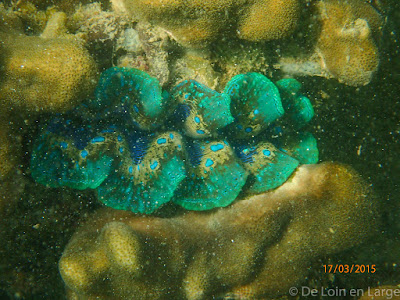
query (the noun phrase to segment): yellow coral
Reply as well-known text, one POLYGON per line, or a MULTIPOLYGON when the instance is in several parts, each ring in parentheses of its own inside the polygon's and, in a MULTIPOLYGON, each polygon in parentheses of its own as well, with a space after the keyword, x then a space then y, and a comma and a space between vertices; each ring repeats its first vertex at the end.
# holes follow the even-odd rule
POLYGON ((317 43, 317 50, 327 71, 330 75, 347 84, 356 86, 360 85, 364 85, 370 82, 373 74, 377 70, 379 63, 379 52, 374 38, 379 34, 383 25, 383 21, 379 14, 369 5, 363 1, 355 0, 326 0, 319 2, 318 7, 320 12, 322 24, 322 28, 319 39, 317 43))
POLYGON ((332 163, 317 165, 302 165, 292 178, 276 190, 241 200, 226 208, 205 213, 191 212, 169 218, 162 218, 151 216, 138 216, 129 212, 109 209, 100 209, 75 234, 64 252, 59 264, 61 274, 68 288, 70 299, 112 298, 117 299, 210 299, 214 297, 231 297, 235 299, 260 299, 267 296, 273 297, 287 292, 289 287, 300 283, 306 276, 310 263, 319 257, 338 252, 360 243, 373 233, 376 228, 376 202, 369 188, 354 171, 344 166, 332 163))
POLYGON ((92 59, 80 43, 72 39, 60 38, 45 39, 40 37, 0 33, 2 41, 3 63, 3 77, 0 82, 0 98, 4 105, 22 108, 29 111, 41 110, 48 111, 64 111, 73 107, 91 92, 95 84, 96 68, 92 59))
POLYGON ((202 47, 223 34, 230 34, 236 31, 240 38, 252 41, 266 41, 281 38, 289 34, 296 27, 299 14, 299 0, 255 0, 251 1, 215 0, 194 0, 190 1, 180 0, 176 1, 166 0, 151 1, 147 0, 113 0, 115 7, 123 7, 140 19, 144 19, 160 26, 171 32, 174 37, 181 43, 193 47, 202 47))
POLYGON ((246 12, 241 15, 238 24, 238 34, 240 38, 251 41, 267 41, 281 38, 286 36, 291 33, 296 26, 300 13, 300 5, 298 0, 266 0, 262 1, 259 1, 255 4, 247 8, 246 12))
POLYGON ((325 0, 316 2, 316 14, 320 25, 317 35, 314 52, 304 58, 304 52, 298 56, 281 58, 277 67, 283 70, 286 74, 308 76, 322 76, 328 78, 335 78, 341 82, 353 86, 359 86, 368 84, 371 80, 373 75, 377 70, 379 65, 379 53, 378 44, 384 23, 383 17, 370 5, 364 1, 356 0, 325 0))

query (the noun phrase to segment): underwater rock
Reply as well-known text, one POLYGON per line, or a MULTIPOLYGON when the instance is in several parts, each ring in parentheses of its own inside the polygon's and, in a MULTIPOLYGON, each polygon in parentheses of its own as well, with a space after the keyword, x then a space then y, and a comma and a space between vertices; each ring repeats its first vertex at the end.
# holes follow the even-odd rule
POLYGON ((376 217, 376 200, 369 187, 355 171, 343 165, 332 163, 325 163, 316 165, 301 165, 292 178, 275 190, 242 199, 225 208, 202 213, 190 211, 181 215, 165 218, 150 216, 139 216, 129 212, 110 209, 101 209, 89 217, 86 223, 77 230, 65 250, 59 264, 60 273, 67 287, 70 299, 90 299, 94 297, 105 298, 111 294, 114 299, 132 298, 137 299, 209 299, 221 297, 232 299, 260 299, 286 294, 289 287, 299 285, 307 275, 310 264, 318 258, 345 250, 360 243, 373 234, 377 228, 376 217))
MULTIPOLYGON (((264 140, 276 135, 265 131, 270 125, 283 126, 275 122, 284 113, 278 88, 263 75, 255 73, 242 74, 235 77, 229 82, 224 93, 219 93, 193 80, 183 81, 171 89, 171 94, 162 90, 157 79, 138 69, 113 67, 102 73, 94 97, 62 117, 56 117, 45 124, 34 145, 31 158, 31 174, 36 181, 50 187, 67 186, 76 189, 96 189, 99 200, 108 206, 140 213, 152 213, 162 205, 170 201, 192 210, 206 210, 231 204, 243 190, 252 193, 261 193, 278 187, 288 179, 300 163, 297 159, 289 156, 291 152, 305 163, 316 163, 318 159, 318 148, 310 133, 310 139, 294 138, 299 134, 296 124, 281 135, 291 136, 291 140, 274 137, 274 143, 279 144, 280 150, 271 144, 263 144, 264 140), (249 173, 252 180, 246 181, 249 173)), ((284 102, 296 104, 297 97, 285 97, 284 102)), ((292 110, 292 116, 296 111, 301 117, 301 110, 292 110)))
POLYGON ((133 27, 135 28, 128 28, 124 30, 118 39, 115 52, 123 54, 118 56, 117 65, 120 67, 133 67, 147 72, 152 76, 158 79, 162 86, 176 79, 171 77, 171 60, 175 59, 170 55, 173 50, 172 50, 171 44, 173 44, 169 36, 165 31, 158 27, 153 26, 146 22, 140 22, 133 27))
POLYGON ((281 70, 290 75, 319 76, 330 78, 335 78, 340 82, 353 86, 360 86, 368 84, 371 80, 373 75, 377 70, 379 65, 379 52, 378 45, 384 23, 384 18, 369 4, 363 1, 355 0, 326 0, 317 2, 317 9, 321 28, 315 45, 313 54, 306 58, 302 57, 282 57, 279 63, 281 70))
POLYGON ((124 28, 127 27, 128 21, 123 15, 114 13, 108 10, 103 10, 101 2, 96 2, 83 5, 82 4, 77 6, 75 12, 68 18, 67 26, 71 31, 75 32, 75 36, 84 40, 88 44, 95 42, 103 43, 103 48, 105 48, 104 43, 107 41, 112 41, 119 38, 124 28))
POLYGON ((242 1, 222 0, 212 1, 208 0, 204 1, 165 1, 161 0, 151 1, 113 0, 114 6, 126 11, 140 19, 148 21, 169 31, 178 42, 186 46, 200 48, 205 46, 223 34, 237 34, 240 38, 251 41, 267 41, 285 37, 293 31, 297 24, 300 12, 300 5, 298 0, 274 0, 242 1))

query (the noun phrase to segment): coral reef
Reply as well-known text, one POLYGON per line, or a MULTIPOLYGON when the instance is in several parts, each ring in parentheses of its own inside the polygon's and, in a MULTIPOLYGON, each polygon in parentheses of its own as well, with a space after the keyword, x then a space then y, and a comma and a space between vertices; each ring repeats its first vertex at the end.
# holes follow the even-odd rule
MULTIPOLYGON (((111 207, 143 213, 151 213, 170 200, 188 209, 203 210, 226 206, 233 202, 242 190, 249 173, 248 192, 259 193, 278 187, 287 180, 301 162, 316 163, 318 159, 317 144, 311 134, 305 135, 308 139, 296 138, 299 127, 292 123, 292 127, 276 122, 283 116, 284 112, 278 87, 262 74, 252 73, 238 75, 228 83, 223 93, 219 93, 193 80, 185 80, 173 88, 170 96, 162 90, 157 80, 146 73, 137 69, 113 67, 103 72, 96 90, 95 97, 79 106, 69 114, 47 122, 35 143, 31 160, 32 177, 38 182, 51 187, 67 186, 76 189, 96 189, 99 200, 111 207), (290 146, 284 139, 274 138, 275 144, 280 143, 280 149, 264 140, 269 136, 277 134, 291 136, 290 146), (156 131, 161 125, 165 125, 162 130, 156 131)), ((284 101, 289 113, 289 119, 303 119, 303 115, 307 116, 306 123, 313 117, 313 110, 308 98, 298 95, 301 84, 292 78, 294 88, 281 82, 279 86, 286 95, 284 101), (307 99, 309 106, 297 106, 297 99, 307 99)))
POLYGON ((217 87, 220 80, 220 74, 213 69, 209 61, 206 57, 202 57, 198 55, 193 55, 188 51, 183 57, 179 58, 174 66, 174 72, 176 79, 178 82, 186 78, 191 78, 217 91, 217 87))
POLYGON ((255 1, 246 8, 240 8, 241 13, 238 19, 237 31, 240 38, 250 41, 267 41, 284 38, 290 34, 297 27, 300 14, 300 1, 296 0, 263 0, 259 1, 255 1))
MULTIPOLYGON (((240 73, 252 72, 263 72, 256 65, 264 66, 273 65, 288 75, 320 76, 337 79, 341 82, 353 86, 368 85, 379 64, 379 51, 378 47, 385 19, 371 4, 361 0, 328 0, 302 3, 296 0, 286 1, 225 1, 148 1, 116 0, 112 2, 118 11, 127 12, 142 23, 146 21, 163 28, 185 48, 184 52, 189 49, 200 48, 206 52, 212 49, 208 55, 209 64, 220 64, 225 62, 229 65, 221 65, 225 72, 231 73, 229 78, 240 73), (232 44, 242 47, 239 54, 231 51, 232 44), (221 48, 222 57, 215 57, 214 48, 221 48), (247 61, 254 61, 254 54, 261 57, 253 64, 247 61), (276 39, 276 44, 264 43, 276 39), (248 53, 248 48, 254 50, 252 54, 248 53), (287 38, 292 32, 294 37, 287 38), (234 59, 241 55, 243 59, 234 59), (306 44, 302 47, 298 47, 299 44, 306 44), (262 63, 263 59, 270 63, 262 63), (238 60, 239 64, 231 63, 238 60), (264 42, 255 44, 250 42, 264 42), (300 16, 301 10, 304 16, 300 16)), ((202 83, 212 86, 215 74, 209 71, 206 64, 200 61, 202 68, 210 78, 203 78, 202 83)), ((189 55, 189 60, 179 62, 189 66, 201 58, 205 58, 204 53, 199 55, 189 55)))
POLYGON ((100 2, 96 2, 86 5, 77 7, 76 11, 70 16, 67 22, 67 26, 72 32, 73 30, 75 36, 83 39, 86 43, 90 43, 94 41, 104 42, 109 40, 110 41, 114 40, 119 37, 123 28, 126 27, 128 22, 123 15, 118 15, 112 12, 102 10, 100 2))
POLYGON ((290 34, 296 26, 300 11, 300 5, 298 0, 282 1, 261 0, 255 1, 235 1, 229 0, 207 1, 167 1, 163 0, 151 1, 141 0, 137 1, 127 0, 122 1, 114 0, 113 4, 121 10, 125 10, 134 15, 139 19, 145 20, 162 27, 171 33, 180 43, 192 47, 201 47, 217 39, 221 34, 236 33, 240 38, 251 41, 267 41, 284 37, 290 34))
POLYGON ((70 299, 90 299, 94 297, 105 299, 110 295, 116 299, 132 298, 139 299, 210 299, 218 296, 236 299, 260 299, 267 296, 271 297, 287 293, 288 288, 304 281, 309 264, 318 257, 338 252, 358 244, 373 233, 376 228, 376 201, 367 184, 350 168, 335 163, 326 163, 317 165, 303 165, 296 172, 293 178, 274 191, 243 199, 226 208, 205 213, 188 212, 169 218, 136 215, 128 212, 104 209, 98 211, 88 219, 87 223, 77 230, 64 252, 59 264, 61 275, 68 288, 70 299))
MULTIPOLYGON (((41 242, 36 242, 43 237, 44 230, 38 230, 38 223, 31 223, 33 219, 43 220, 43 213, 47 210, 52 210, 51 205, 35 210, 33 202, 28 201, 36 191, 48 195, 43 189, 31 184, 27 175, 26 162, 27 141, 35 128, 35 118, 40 115, 36 112, 65 111, 74 106, 93 89, 96 77, 96 67, 88 52, 81 43, 66 33, 64 25, 67 16, 61 12, 55 12, 52 16, 37 12, 35 8, 28 5, 31 13, 30 18, 25 18, 21 15, 28 12, 23 9, 17 12, 7 8, 1 2, 0 7, 0 67, 2 75, 0 81, 0 210, 0 228, 2 244, 0 251, 0 266, 2 273, 0 280, 1 287, 6 289, 14 298, 29 297, 35 293, 43 295, 52 288, 43 287, 50 282, 57 284, 57 271, 49 271, 58 257, 51 250, 60 249, 64 246, 54 246, 49 240, 56 235, 50 234, 41 242), (21 257, 28 261, 30 266, 21 261, 21 257), (47 249, 43 249, 48 242, 47 249)), ((62 219, 53 216, 48 218, 55 224, 62 219)), ((54 298, 60 298, 61 284, 58 284, 58 294, 54 298)), ((34 199, 40 203, 40 195, 34 199)), ((0 297, 6 297, 2 292, 0 297)))
POLYGON ((314 53, 308 58, 291 58, 285 57, 280 60, 281 69, 285 72, 291 74, 297 74, 311 76, 316 75, 331 78, 335 78, 348 85, 355 86, 366 85, 371 81, 373 74, 377 71, 379 63, 379 54, 378 45, 384 22, 382 16, 370 5, 364 1, 354 0, 324 0, 317 3, 318 14, 321 24, 321 29, 314 48, 314 53))
MULTIPOLYGON (((114 0, 112 11, 109 2, 42 0, 7 0, 0 3, 0 88, 8 81, 16 88, 42 77, 35 74, 14 78, 12 83, 4 63, 16 53, 33 63, 46 60, 34 50, 38 44, 52 46, 59 58, 48 59, 47 70, 62 83, 63 78, 56 75, 70 57, 60 49, 66 44, 68 52, 85 56, 91 79, 76 80, 76 86, 61 86, 71 97, 71 104, 60 102, 46 94, 35 103, 18 95, 15 102, 0 96, 0 299, 65 299, 64 283, 57 268, 62 252, 80 223, 89 216, 88 223, 80 228, 65 251, 60 270, 71 270, 70 276, 63 273, 69 298, 135 298, 163 298, 265 299, 288 293, 286 288, 296 283, 320 290, 335 286, 346 289, 375 287, 378 292, 400 283, 398 232, 400 228, 399 207, 399 101, 394 101, 400 92, 397 70, 400 66, 399 45, 400 1, 354 0, 299 0, 289 11, 283 5, 292 5, 295 1, 197 1, 177 0, 186 7, 176 13, 191 12, 183 17, 168 16, 169 20, 153 20, 120 13, 126 0, 114 0), (52 112, 64 112, 87 98, 97 81, 95 64, 102 71, 113 66, 135 67, 157 78, 163 88, 169 91, 181 81, 190 78, 220 93, 233 76, 249 72, 257 72, 268 76, 278 87, 285 113, 278 125, 270 128, 272 136, 282 135, 279 140, 266 133, 266 139, 256 137, 251 145, 235 145, 234 153, 249 175, 238 199, 226 208, 202 212, 185 211, 170 201, 152 216, 139 216, 129 212, 104 209, 91 214, 102 205, 91 190, 79 191, 63 187, 49 188, 33 182, 29 166, 33 143, 42 124, 56 116, 52 112), (352 190, 345 183, 338 184, 347 169, 330 164, 308 166, 300 165, 289 178, 272 176, 285 184, 250 200, 249 190, 269 181, 268 170, 246 164, 244 160, 263 161, 262 150, 254 155, 253 148, 276 148, 303 163, 313 163, 318 155, 315 138, 307 133, 291 136, 308 118, 312 108, 293 83, 279 79, 298 75, 305 76, 301 80, 318 118, 308 125, 316 135, 322 160, 347 162, 368 180, 378 195, 382 210, 375 211, 375 200, 368 191, 365 198, 351 193, 339 197, 337 191, 352 190), (376 273, 336 275, 324 272, 322 264, 376 264, 376 273), (217 9, 211 13, 217 23, 195 23, 219 3, 229 3, 231 9, 217 9), (122 247, 139 245, 139 255, 124 260, 122 247), (189 45, 182 40, 199 29, 211 30, 189 45), (366 240, 374 231, 376 219, 383 214, 383 223, 374 239, 366 240), (274 13, 263 16, 255 7, 267 9, 268 5, 280 5, 274 13), (266 43, 261 36, 269 31, 283 33, 266 43), (326 187, 315 186, 309 176, 304 176, 304 170, 310 170, 317 182, 325 182, 326 187), (273 23, 257 33, 253 29, 257 23, 273 23), (244 28, 245 18, 264 18, 244 28), (175 25, 186 26, 188 32, 175 31, 175 25), (45 99, 54 100, 57 107, 46 104, 45 99), (257 213, 269 216, 264 224, 257 213), (204 10, 192 9, 193 5, 203 6, 204 10), (316 173, 318 169, 325 174, 324 179, 316 173), (142 269, 133 270, 136 262, 142 269), (172 36, 181 38, 176 44, 172 36), (234 210, 241 213, 229 217, 234 210), (144 19, 161 26, 150 25, 144 19), (360 247, 350 247, 365 241, 360 247), (72 263, 66 266, 64 257, 72 263), (316 75, 326 78, 309 78, 316 75)), ((176 128, 187 141, 182 126, 170 127, 172 121, 161 118, 161 126, 147 142, 157 144, 158 134, 176 128)), ((106 179, 112 187, 123 186, 129 191, 128 178, 116 173, 106 179)), ((351 170, 348 178, 342 180, 350 184, 361 179, 351 170)), ((52 93, 57 87, 47 92, 43 84, 32 88, 43 93, 52 93)), ((188 205, 197 205, 195 196, 187 193, 188 205)), ((111 187, 107 192, 119 198, 119 194, 111 187)), ((277 168, 285 175, 294 165, 287 169, 277 168)), ((153 194, 161 204, 166 199, 153 194)), ((204 140, 196 140, 200 149, 204 140)), ((149 158, 146 162, 149 170, 152 162, 149 158)), ((148 1, 149 6, 162 1, 148 1)), ((80 118, 79 114, 72 117, 73 122, 80 118)), ((76 64, 81 60, 71 57, 76 64)))

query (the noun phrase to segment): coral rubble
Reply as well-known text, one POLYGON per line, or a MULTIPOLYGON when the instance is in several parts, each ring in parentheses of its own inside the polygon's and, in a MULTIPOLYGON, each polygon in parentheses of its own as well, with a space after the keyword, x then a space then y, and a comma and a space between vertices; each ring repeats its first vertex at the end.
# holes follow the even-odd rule
POLYGON ((334 253, 358 244, 373 233, 376 228, 376 203, 369 187, 352 169, 338 164, 326 163, 318 165, 303 165, 296 172, 294 177, 276 190, 241 200, 226 208, 203 213, 189 212, 169 218, 136 215, 131 213, 109 209, 101 209, 91 216, 85 225, 77 230, 64 252, 59 264, 61 274, 68 288, 71 299, 90 299, 94 297, 105 299, 111 294, 116 300, 131 297, 138 299, 209 299, 214 296, 224 296, 236 299, 259 299, 266 296, 275 296, 286 293, 289 287, 301 283, 311 262, 321 256, 334 253))

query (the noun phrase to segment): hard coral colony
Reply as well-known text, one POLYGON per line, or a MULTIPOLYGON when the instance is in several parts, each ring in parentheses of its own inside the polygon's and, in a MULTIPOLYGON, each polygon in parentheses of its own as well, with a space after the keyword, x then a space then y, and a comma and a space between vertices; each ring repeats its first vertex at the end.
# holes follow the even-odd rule
POLYGON ((121 299, 133 298, 138 299, 268 299, 287 293, 290 287, 301 284, 307 275, 311 262, 318 258, 344 250, 365 240, 376 227, 374 216, 376 209, 370 189, 353 170, 338 164, 324 163, 300 166, 292 179, 273 191, 242 199, 225 208, 202 213, 191 211, 168 218, 136 215, 128 212, 109 208, 98 210, 74 235, 65 250, 59 264, 61 275, 65 281, 70 299, 112 298, 121 299))
POLYGON ((214 41, 220 36, 228 31, 236 31, 239 37, 251 41, 266 41, 281 38, 290 34, 296 26, 300 13, 300 2, 297 0, 276 0, 240 1, 223 0, 187 1, 183 0, 173 1, 155 0, 157 1, 135 0, 117 1, 121 8, 127 10, 132 14, 136 15, 139 19, 145 19, 166 29, 182 44, 193 47, 204 47, 204 44, 214 41))

